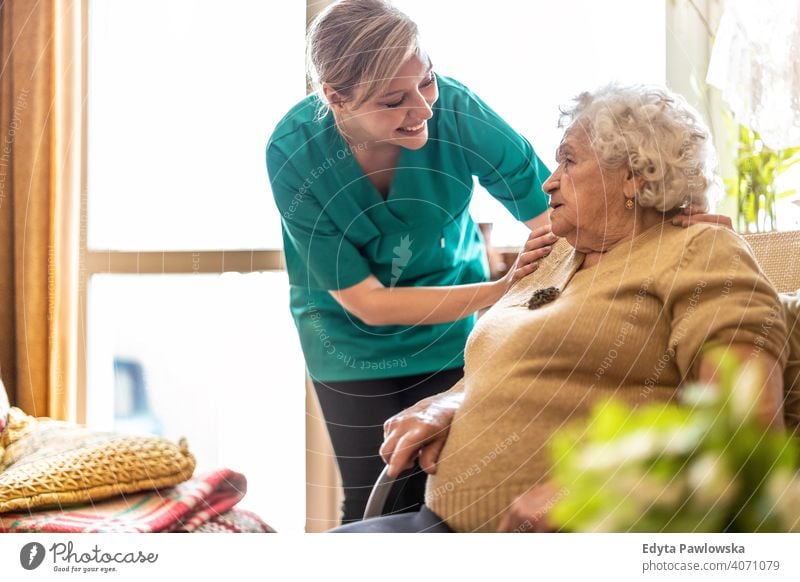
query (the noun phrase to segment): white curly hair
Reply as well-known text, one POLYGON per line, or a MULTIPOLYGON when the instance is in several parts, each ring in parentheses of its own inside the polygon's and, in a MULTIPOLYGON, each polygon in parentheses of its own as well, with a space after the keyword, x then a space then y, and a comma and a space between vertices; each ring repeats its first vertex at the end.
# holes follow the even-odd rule
POLYGON ((663 212, 690 205, 698 209, 708 209, 708 189, 714 181, 714 168, 716 163, 709 131, 698 112, 679 95, 659 86, 609 84, 594 91, 580 93, 569 107, 562 109, 559 127, 572 127, 579 123, 588 130, 591 145, 603 167, 612 168, 627 167, 645 183, 636 195, 637 203, 643 207, 651 207, 663 212))

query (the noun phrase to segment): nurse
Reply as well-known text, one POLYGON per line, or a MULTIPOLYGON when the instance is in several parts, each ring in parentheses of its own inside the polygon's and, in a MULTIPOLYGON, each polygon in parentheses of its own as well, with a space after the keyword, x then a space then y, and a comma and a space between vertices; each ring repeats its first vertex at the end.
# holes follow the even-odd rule
MULTIPOLYGON (((311 25, 308 36, 308 61, 315 92, 296 104, 276 126, 267 146, 267 166, 274 198, 280 212, 292 312, 308 367, 327 425, 344 485, 343 524, 361 518, 372 486, 384 465, 378 454, 385 420, 420 400, 450 388, 463 375, 463 351, 478 311, 494 304, 514 281, 532 272, 556 239, 549 231, 548 201, 541 188, 549 173, 529 143, 466 86, 434 71, 433 63, 418 43, 417 25, 404 14, 383 0, 342 0, 328 7, 311 25), (516 218, 533 231, 515 267, 502 280, 489 282, 483 240, 468 211, 475 177, 516 218)), ((418 468, 396 488, 389 508, 396 511, 418 510, 423 498, 425 476, 418 468)))
MULTIPOLYGON (((416 25, 404 14, 382 0, 343 0, 327 8, 311 26, 307 42, 316 91, 292 108, 275 128, 267 147, 267 165, 274 198, 281 215, 292 311, 308 367, 329 431, 344 485, 343 524, 361 518, 371 488, 384 465, 378 454, 386 419, 421 399, 452 387, 463 375, 463 350, 477 311, 493 304, 516 279, 533 271, 555 238, 549 233, 548 203, 541 186, 549 173, 529 143, 463 84, 435 73, 431 61, 418 44, 416 25), (468 212, 474 177, 518 219, 537 231, 528 241, 529 250, 503 280, 489 282, 483 240, 468 212)), ((418 471, 401 484, 391 507, 398 511, 417 509, 422 501, 425 474, 418 471)))

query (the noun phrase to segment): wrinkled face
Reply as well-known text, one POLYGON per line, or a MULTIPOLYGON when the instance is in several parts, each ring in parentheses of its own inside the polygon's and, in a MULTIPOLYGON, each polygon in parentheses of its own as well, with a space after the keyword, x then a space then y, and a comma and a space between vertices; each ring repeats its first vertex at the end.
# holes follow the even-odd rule
POLYGON ((356 110, 351 106, 356 99, 345 102, 337 112, 341 126, 352 142, 365 143, 371 146, 399 146, 411 149, 418 149, 426 144, 428 137, 427 121, 432 117, 432 106, 438 98, 438 89, 431 62, 423 52, 420 56, 415 55, 405 62, 388 86, 380 95, 374 96, 356 110))
POLYGON ((575 248, 584 252, 601 251, 632 233, 634 222, 634 212, 625 208, 625 194, 630 188, 627 170, 623 168, 611 170, 601 168, 597 157, 590 144, 588 133, 581 124, 575 124, 567 130, 556 153, 556 159, 559 165, 543 185, 544 191, 550 195, 551 212, 550 217, 553 233, 566 239, 575 248))

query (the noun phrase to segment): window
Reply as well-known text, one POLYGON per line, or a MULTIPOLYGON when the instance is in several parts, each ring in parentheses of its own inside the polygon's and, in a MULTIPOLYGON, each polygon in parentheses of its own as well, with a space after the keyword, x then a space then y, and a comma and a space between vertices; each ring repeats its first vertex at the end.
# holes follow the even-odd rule
POLYGON ((189 0, 120 0, 108 2, 86 2, 87 42, 84 50, 88 73, 85 100, 86 137, 84 283, 87 316, 85 393, 79 396, 86 422, 96 428, 161 434, 173 439, 186 435, 200 472, 226 465, 248 477, 248 492, 240 506, 260 514, 280 531, 303 531, 305 502, 305 384, 303 359, 288 309, 288 282, 282 266, 280 224, 269 190, 264 157, 267 138, 280 117, 305 94, 304 51, 306 7, 304 2, 274 3, 233 0, 222 4, 189 0))
POLYGON ((187 0, 166 2, 121 0, 114 2, 91 1, 89 11, 89 105, 88 128, 89 248, 108 250, 184 250, 281 248, 277 211, 269 195, 264 155, 268 134, 291 105, 305 95, 304 59, 305 7, 302 2, 274 4, 239 0, 220 4, 187 0))
POLYGON ((777 178, 777 192, 782 193, 787 192, 776 201, 777 230, 800 230, 800 165, 795 165, 777 178))

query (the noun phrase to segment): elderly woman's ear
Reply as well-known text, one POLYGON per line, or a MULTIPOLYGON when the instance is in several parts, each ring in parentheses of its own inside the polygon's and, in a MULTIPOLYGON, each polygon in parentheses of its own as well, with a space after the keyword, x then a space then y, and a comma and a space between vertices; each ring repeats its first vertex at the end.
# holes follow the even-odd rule
MULTIPOLYGON (((673 217, 671 221, 673 225, 678 226, 687 227, 695 224, 706 223, 725 227, 734 231, 731 218, 724 215, 708 213, 708 207, 704 200, 697 203, 693 203, 682 209, 680 213, 673 217)), ((633 209, 636 203, 636 197, 645 185, 645 180, 629 169, 623 188, 623 192, 626 199, 626 208, 633 209), (629 205, 628 200, 633 202, 629 205)))
MULTIPOLYGON (((627 200, 631 200, 635 205, 637 196, 645 185, 644 179, 637 175, 631 170, 629 170, 623 185, 623 193, 626 199, 626 206, 627 204, 627 200)), ((633 206, 628 205, 631 210, 633 206)))

